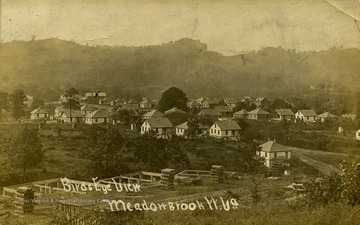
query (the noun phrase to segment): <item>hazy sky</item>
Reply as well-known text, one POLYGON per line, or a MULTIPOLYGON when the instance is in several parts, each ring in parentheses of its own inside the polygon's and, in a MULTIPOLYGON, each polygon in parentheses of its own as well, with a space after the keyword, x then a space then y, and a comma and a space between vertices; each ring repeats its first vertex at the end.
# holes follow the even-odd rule
POLYGON ((57 37, 61 39, 72 40, 80 44, 115 45, 137 46, 142 45, 156 45, 186 37, 202 41, 207 44, 209 49, 218 51, 226 55, 230 55, 267 46, 290 48, 301 50, 315 50, 326 49, 332 46, 356 47, 360 49, 360 0, 236 0, 195 0, 191 1, 179 0, 90 0, 2 0, 1 9, 1 41, 6 42, 13 40, 30 40, 34 34, 36 39, 41 39, 57 37))

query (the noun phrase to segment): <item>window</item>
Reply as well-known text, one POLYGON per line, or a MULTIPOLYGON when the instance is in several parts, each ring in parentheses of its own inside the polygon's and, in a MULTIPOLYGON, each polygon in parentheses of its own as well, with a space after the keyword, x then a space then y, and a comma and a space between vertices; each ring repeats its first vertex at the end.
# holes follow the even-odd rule
POLYGON ((274 155, 275 159, 277 157, 277 153, 275 151, 274 155))
POLYGON ((307 120, 309 120, 309 116, 307 116, 307 120))
POLYGON ((288 157, 288 152, 285 152, 285 155, 287 159, 288 157))
POLYGON ((233 129, 232 134, 235 135, 235 131, 233 129))
POLYGON ((218 130, 218 135, 220 135, 220 130, 218 130))
POLYGON ((228 135, 228 131, 225 131, 225 134, 228 135))
POLYGON ((267 152, 265 152, 265 157, 267 157, 267 152))
POLYGON ((99 119, 95 118, 95 122, 98 122, 98 120, 99 119))

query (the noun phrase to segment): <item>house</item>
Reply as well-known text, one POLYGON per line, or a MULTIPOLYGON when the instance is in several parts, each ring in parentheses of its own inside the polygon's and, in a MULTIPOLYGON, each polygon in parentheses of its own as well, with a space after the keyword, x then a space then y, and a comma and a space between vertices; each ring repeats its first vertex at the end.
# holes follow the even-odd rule
POLYGON ((212 109, 216 107, 218 105, 219 105, 220 100, 216 98, 208 98, 204 100, 202 104, 202 108, 207 109, 212 109))
POLYGON ((198 114, 199 116, 203 116, 205 117, 219 119, 217 118, 221 117, 221 113, 216 109, 202 109, 198 114))
POLYGON ((152 109, 154 106, 155 105, 153 101, 152 103, 152 101, 147 99, 148 98, 144 98, 142 99, 144 100, 140 101, 139 106, 141 109, 152 109))
POLYGON ((233 112, 231 107, 227 106, 216 106, 215 109, 216 110, 220 113, 222 117, 231 117, 233 116, 233 112))
POLYGON ((49 116, 48 110, 47 112, 46 110, 41 108, 38 108, 34 110, 29 113, 31 114, 30 119, 33 119, 31 120, 37 119, 48 118, 49 116))
POLYGON ((54 118, 60 119, 61 118, 63 113, 65 110, 66 109, 60 106, 59 106, 55 108, 55 111, 54 118))
POLYGON ((205 98, 204 97, 200 97, 194 100, 201 105, 202 105, 205 100, 205 98))
POLYGON ((239 111, 238 111, 234 113, 233 112, 233 117, 236 118, 246 118, 247 116, 247 111, 243 109, 239 111))
POLYGON ((167 115, 168 114, 175 113, 184 114, 188 114, 186 112, 182 110, 177 108, 178 107, 174 107, 170 109, 165 111, 164 113, 167 115))
POLYGON ((258 108, 249 112, 248 113, 247 118, 251 120, 270 120, 271 118, 271 114, 268 112, 260 108, 258 108))
POLYGON ((235 98, 226 98, 223 100, 226 105, 232 109, 238 104, 238 100, 235 98))
POLYGON ((349 114, 342 114, 341 117, 347 119, 355 120, 356 118, 356 114, 352 114, 348 113, 349 114))
POLYGON ((255 104, 257 108, 263 108, 267 106, 271 103, 270 101, 263 97, 260 97, 255 99, 255 104))
POLYGON ((143 119, 156 118, 162 118, 167 116, 163 113, 157 110, 152 110, 152 111, 145 113, 142 117, 143 119))
POLYGON ((265 161, 265 165, 270 168, 273 164, 275 160, 282 160, 291 159, 291 150, 289 147, 282 145, 278 143, 274 140, 275 141, 269 141, 260 145, 260 149, 257 153, 258 156, 263 157, 264 157, 265 161))
POLYGON ((61 120, 64 122, 78 122, 76 123, 82 122, 83 118, 83 115, 80 110, 71 110, 71 114, 69 109, 68 109, 64 111, 61 116, 61 120))
MULTIPOLYGON (((188 122, 185 122, 176 126, 175 127, 175 131, 177 136, 184 136, 185 134, 185 129, 186 131, 189 127, 188 126, 188 122)), ((209 127, 200 123, 199 122, 199 127, 200 133, 198 134, 205 134, 208 130, 209 127)))
POLYGON ((356 133, 355 138, 360 141, 360 129, 356 131, 356 133))
POLYGON ((325 112, 323 113, 319 115, 318 114, 318 118, 321 122, 325 122, 327 120, 336 118, 337 116, 329 112, 325 112))
POLYGON ((295 118, 298 120, 305 122, 315 122, 317 120, 317 116, 319 116, 312 110, 300 110, 295 114, 295 118))
POLYGON ((170 134, 173 128, 173 127, 169 119, 165 118, 149 118, 145 120, 141 126, 141 134, 144 134, 152 130, 153 131, 155 131, 157 135, 164 136, 170 134))
POLYGON ((81 107, 80 110, 81 111, 83 115, 85 115, 89 113, 93 112, 97 110, 97 108, 87 105, 85 105, 81 107))
POLYGON ((246 96, 240 101, 246 103, 248 105, 252 105, 256 103, 256 101, 253 97, 247 96, 246 96))
POLYGON ((195 101, 197 100, 192 100, 188 102, 187 103, 187 107, 191 109, 195 108, 196 109, 200 109, 202 106, 203 105, 198 102, 195 101))
POLYGON ((85 93, 85 97, 84 95, 85 98, 92 97, 101 97, 105 98, 107 96, 105 92, 102 92, 99 91, 95 92, 91 92, 85 93))
POLYGON ((96 110, 96 111, 91 112, 87 114, 84 116, 85 122, 85 124, 105 124, 110 122, 110 118, 108 113, 104 111, 100 110, 96 110))
POLYGON ((230 121, 217 121, 211 126, 209 130, 209 134, 211 137, 220 138, 228 138, 236 140, 237 140, 238 137, 239 139, 241 127, 234 121, 232 120, 228 120, 230 121))
POLYGON ((272 119, 282 121, 284 120, 289 121, 293 121, 295 117, 295 116, 294 112, 290 109, 276 109, 274 114, 274 118, 272 119))

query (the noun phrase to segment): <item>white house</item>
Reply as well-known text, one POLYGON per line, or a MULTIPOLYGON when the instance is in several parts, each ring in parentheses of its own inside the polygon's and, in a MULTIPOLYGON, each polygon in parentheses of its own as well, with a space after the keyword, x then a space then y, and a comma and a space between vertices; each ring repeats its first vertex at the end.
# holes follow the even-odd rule
POLYGON ((247 114, 247 111, 243 109, 239 111, 238 111, 234 113, 233 112, 233 117, 236 118, 246 118, 247 114))
POLYGON ((38 108, 30 112, 31 116, 30 115, 30 119, 34 120, 35 119, 40 119, 49 117, 49 115, 48 111, 45 110, 41 108, 38 108))
POLYGON ((264 157, 265 161, 265 165, 270 168, 275 160, 280 160, 291 159, 291 150, 289 147, 279 144, 274 140, 275 141, 269 141, 260 145, 260 149, 257 153, 260 157, 264 157))
POLYGON ((153 131, 154 131, 159 135, 163 136, 168 134, 172 132, 173 127, 169 119, 165 118, 149 118, 145 120, 141 126, 141 134, 144 134, 152 130, 153 131))
POLYGON ((271 114, 268 112, 260 108, 256 108, 258 109, 253 110, 249 112, 248 111, 247 117, 248 119, 253 120, 267 120, 271 119, 271 114))
POLYGON ((152 111, 145 113, 142 117, 143 119, 156 118, 163 118, 167 116, 163 113, 157 110, 152 110, 152 111))
POLYGON ((300 110, 295 114, 295 118, 301 121, 306 122, 315 122, 317 120, 318 116, 313 110, 300 110))
POLYGON ((109 114, 107 112, 100 110, 96 110, 96 111, 89 113, 84 116, 85 122, 85 124, 105 124, 110 122, 109 114))
POLYGON ((83 115, 80 110, 71 110, 71 114, 69 109, 68 109, 64 111, 61 116, 61 120, 65 122, 82 122, 83 118, 83 115))
POLYGON ((59 106, 55 108, 55 111, 54 118, 61 119, 63 113, 64 113, 65 110, 66 109, 60 106, 59 106))
POLYGON ((220 138, 226 138, 235 139, 240 136, 240 132, 241 128, 240 127, 235 121, 231 120, 227 120, 225 121, 217 121, 211 126, 209 130, 209 134, 211 137, 220 138))
MULTIPOLYGON (((185 131, 189 128, 188 126, 188 122, 185 122, 176 126, 175 127, 175 131, 177 136, 183 136, 185 135, 185 131)), ((199 126, 200 134, 203 134, 207 132, 208 128, 208 126, 204 125, 199 123, 199 126)))
POLYGON ((355 138, 360 141, 360 129, 356 131, 356 135, 355 138))

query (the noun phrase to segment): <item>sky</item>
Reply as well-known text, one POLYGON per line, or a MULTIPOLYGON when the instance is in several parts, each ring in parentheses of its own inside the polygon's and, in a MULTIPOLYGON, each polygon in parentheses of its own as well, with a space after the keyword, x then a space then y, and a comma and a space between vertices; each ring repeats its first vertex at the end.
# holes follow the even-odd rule
POLYGON ((157 45, 187 37, 206 43, 209 50, 217 51, 225 55, 233 55, 266 47, 281 47, 303 51, 327 49, 334 46, 353 47, 360 48, 360 0, 220 0, 101 0, 34 0, 30 1, 20 0, 1 0, 1 29, 0 38, 2 42, 8 42, 14 40, 24 40, 54 38, 74 41, 80 44, 122 46, 134 46, 157 45))

